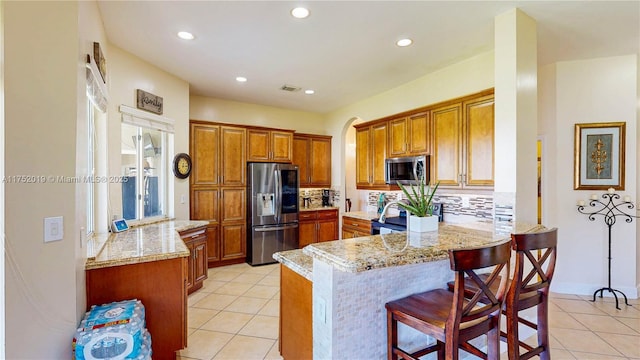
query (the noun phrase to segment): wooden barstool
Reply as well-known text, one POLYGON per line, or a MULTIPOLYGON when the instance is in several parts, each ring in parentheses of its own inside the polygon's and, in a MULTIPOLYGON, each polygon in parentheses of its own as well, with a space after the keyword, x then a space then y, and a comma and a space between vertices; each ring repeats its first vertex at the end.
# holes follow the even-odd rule
POLYGON ((516 251, 514 275, 507 294, 503 312, 506 316, 507 332, 500 335, 506 336, 508 347, 508 359, 528 359, 538 354, 542 360, 550 360, 548 314, 548 300, 551 281, 554 273, 557 253, 557 228, 546 231, 534 233, 512 234, 512 247, 516 251), (519 340, 518 327, 519 322, 537 331, 538 346, 533 347, 519 340), (520 311, 534 307, 537 306, 537 324, 518 316, 520 311), (520 354, 520 347, 526 349, 526 353, 520 354), (543 253, 537 258, 538 249, 543 253), (536 252, 535 256, 532 252, 536 252))
MULTIPOLYGON (((513 276, 509 282, 509 287, 503 307, 503 313, 506 317, 507 332, 501 332, 501 338, 507 342, 509 360, 528 359, 537 355, 544 360, 550 360, 548 314, 548 298, 551 281, 554 273, 557 254, 557 227, 547 230, 534 233, 511 234, 512 249, 515 250, 515 263, 513 276), (527 326, 537 331, 538 344, 535 348, 523 342, 519 337, 519 323, 527 326), (519 316, 519 312, 537 306, 537 322, 534 323, 519 316), (524 353, 520 353, 520 347, 525 349, 524 353), (541 255, 537 257, 540 250, 541 255)), ((470 299, 477 290, 472 284, 468 284, 464 295, 470 299)), ((455 282, 448 282, 449 290, 455 291, 455 282)))
POLYGON ((449 250, 450 267, 455 273, 454 292, 438 289, 412 295, 386 303, 387 318, 388 359, 398 359, 398 355, 405 359, 417 359, 425 354, 438 351, 438 359, 458 359, 458 349, 461 348, 484 359, 499 359, 500 325, 500 313, 506 293, 507 282, 506 277, 509 273, 510 243, 506 242, 492 246, 470 249, 449 250), (406 351, 398 347, 398 321, 436 339, 436 344, 410 354, 406 351), (468 342, 487 333, 487 354, 468 342), (474 283, 479 290, 469 299, 465 298, 465 282, 474 283), (483 279, 476 274, 476 270, 495 266, 491 274, 483 279), (485 303, 480 303, 479 299, 485 299, 485 303), (498 291, 492 291, 496 286, 498 291))

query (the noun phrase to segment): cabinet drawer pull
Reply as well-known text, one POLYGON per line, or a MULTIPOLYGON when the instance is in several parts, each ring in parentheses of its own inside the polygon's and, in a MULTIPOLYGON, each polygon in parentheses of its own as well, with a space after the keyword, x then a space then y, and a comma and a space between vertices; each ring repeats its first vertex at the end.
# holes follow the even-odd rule
POLYGON ((353 223, 351 225, 356 227, 360 226, 358 224, 354 223, 353 223))

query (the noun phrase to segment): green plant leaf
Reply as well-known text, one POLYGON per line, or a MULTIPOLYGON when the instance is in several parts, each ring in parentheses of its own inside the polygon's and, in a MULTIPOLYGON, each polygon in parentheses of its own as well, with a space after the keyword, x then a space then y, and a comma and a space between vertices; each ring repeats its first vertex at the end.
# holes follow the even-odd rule
POLYGON ((421 177, 416 185, 411 187, 411 193, 402 183, 396 182, 404 194, 406 201, 398 203, 398 206, 416 216, 420 217, 431 216, 433 213, 433 207, 432 200, 439 185, 439 181, 432 189, 427 183, 425 178, 421 177))

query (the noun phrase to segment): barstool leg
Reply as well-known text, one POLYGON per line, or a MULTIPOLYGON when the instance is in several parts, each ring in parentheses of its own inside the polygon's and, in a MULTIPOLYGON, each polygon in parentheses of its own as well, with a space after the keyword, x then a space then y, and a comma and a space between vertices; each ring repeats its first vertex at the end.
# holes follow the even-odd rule
POLYGON ((543 351, 540 354, 540 360, 550 360, 549 334, 548 311, 548 295, 543 293, 543 299, 541 303, 537 305, 537 324, 538 346, 542 348, 543 351))
POLYGON ((498 360, 500 357, 500 331, 499 327, 489 331, 487 334, 487 358, 490 360, 498 360))
POLYGON ((397 335, 397 321, 393 317, 393 313, 387 310, 387 340, 388 348, 387 352, 388 356, 388 360, 398 360, 398 356, 394 353, 394 348, 396 348, 398 344, 397 335))
POLYGON ((505 311, 507 327, 506 335, 507 341, 507 351, 509 360, 516 360, 520 358, 518 326, 518 314, 514 310, 511 305, 507 305, 505 311))

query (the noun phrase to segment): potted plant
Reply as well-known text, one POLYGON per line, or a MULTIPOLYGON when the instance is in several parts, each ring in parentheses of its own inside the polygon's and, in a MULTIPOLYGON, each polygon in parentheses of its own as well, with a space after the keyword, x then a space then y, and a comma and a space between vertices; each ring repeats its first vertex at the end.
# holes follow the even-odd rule
POLYGON ((408 231, 419 232, 436 231, 438 228, 438 216, 433 216, 433 197, 439 185, 439 181, 435 186, 431 187, 426 181, 423 175, 419 179, 416 185, 410 187, 411 192, 403 185, 398 182, 398 185, 405 195, 405 199, 397 205, 409 213, 408 226, 408 231))

